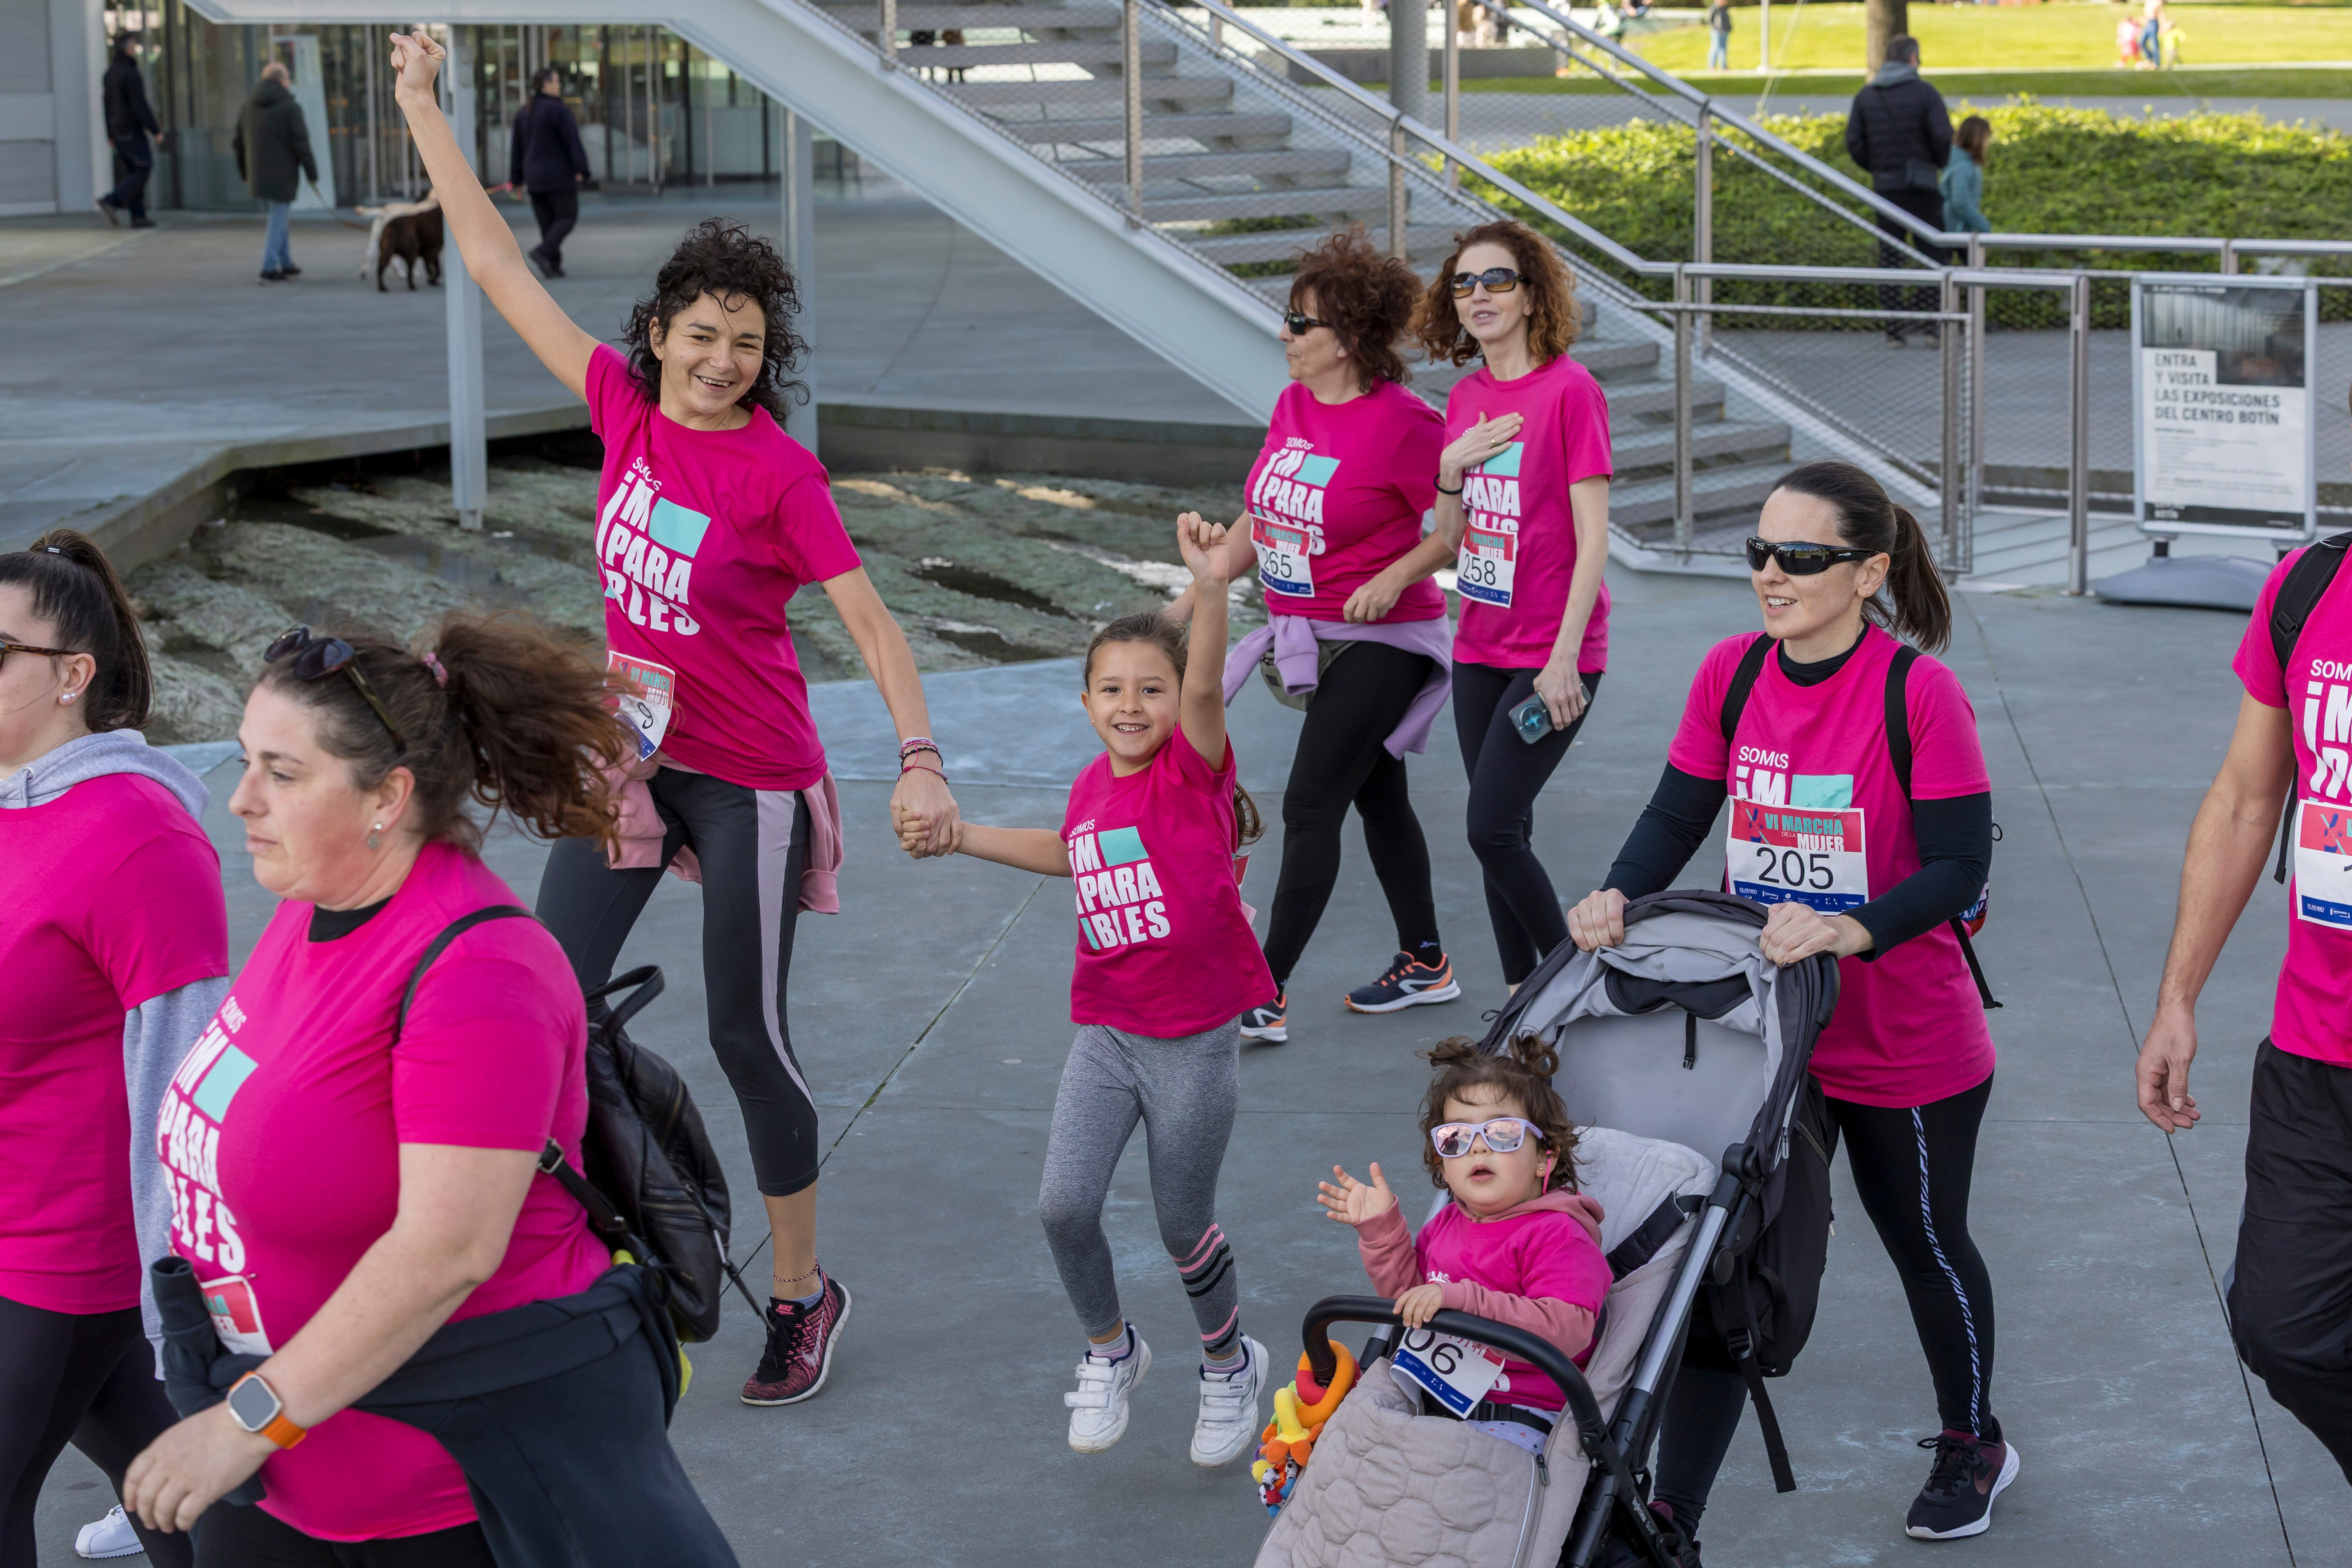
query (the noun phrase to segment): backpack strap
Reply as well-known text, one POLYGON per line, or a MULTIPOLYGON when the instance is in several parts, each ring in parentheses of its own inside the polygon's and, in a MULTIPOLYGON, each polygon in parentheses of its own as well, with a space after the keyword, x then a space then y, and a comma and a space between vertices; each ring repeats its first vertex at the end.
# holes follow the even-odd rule
POLYGON ((1770 650, 1772 640, 1768 633, 1759 633, 1745 651, 1727 691, 1719 718, 1719 726, 1727 745, 1732 744, 1738 721, 1770 650))
MULTIPOLYGON (((571 1166, 556 1141, 549 1139, 536 1163, 539 1171, 553 1177, 584 1206, 592 1228, 610 1246, 622 1247, 627 1239, 627 1225, 608 1200, 571 1166)), ((393 1040, 396 1045, 426 973, 440 955, 457 938, 477 926, 497 920, 514 918, 536 920, 531 911, 517 905, 488 906, 457 918, 428 943, 413 970, 394 1018, 393 1040)))
POLYGON ((1741 1280, 1731 1286, 1708 1286, 1715 1299, 1717 1323, 1722 1322, 1730 1294, 1738 1294, 1744 1325, 1728 1331, 1724 1337, 1754 1405, 1777 1492, 1789 1493, 1797 1489, 1784 1438, 1754 1350, 1760 1333, 1755 1319, 1752 1295, 1741 1280))
MULTIPOLYGON (((2326 539, 2305 550, 2289 570, 2275 596, 2268 629, 2274 656, 2284 677, 2303 626, 2339 573, 2352 542, 2352 531, 2326 539)), ((2283 885, 2288 879, 2288 849, 2294 838, 2294 819, 2299 791, 2291 782, 2284 810, 2273 879, 2283 885)))
MULTIPOLYGON (((1899 646, 1889 666, 1885 685, 1885 729, 1890 762, 1905 798, 1912 801, 1914 748, 1908 725, 1907 682, 1910 670, 1919 656, 1917 648, 1905 643, 1899 646)), ((1984 1008, 1990 1010, 2003 1006, 1991 993, 1965 922, 1956 917, 1948 922, 1958 941, 1984 1008)))

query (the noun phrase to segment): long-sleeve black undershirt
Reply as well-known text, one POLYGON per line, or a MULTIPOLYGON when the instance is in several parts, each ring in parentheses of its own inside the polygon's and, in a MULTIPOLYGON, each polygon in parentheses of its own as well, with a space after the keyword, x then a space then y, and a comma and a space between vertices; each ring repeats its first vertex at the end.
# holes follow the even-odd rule
MULTIPOLYGON (((1881 896, 1848 912, 1873 935, 1873 946, 1862 955, 1867 960, 1948 921, 1975 903, 1986 884, 1993 835, 1990 793, 1912 803, 1913 822, 1921 868, 1881 896)), ((1669 888, 1711 834, 1728 793, 1725 780, 1687 773, 1669 763, 1603 883, 1632 898, 1669 888)), ((1808 665, 1790 660, 1783 647, 1776 650, 1781 673, 1799 686, 1813 686, 1837 673, 1854 650, 1808 665)))

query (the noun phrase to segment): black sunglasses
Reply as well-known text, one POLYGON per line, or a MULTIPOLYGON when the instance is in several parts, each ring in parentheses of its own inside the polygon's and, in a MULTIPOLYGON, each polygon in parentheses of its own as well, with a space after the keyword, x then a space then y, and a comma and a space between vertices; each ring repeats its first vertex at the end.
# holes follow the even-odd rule
POLYGON ((292 657, 292 670, 298 679, 313 681, 339 670, 345 674, 404 752, 406 746, 405 737, 355 662, 355 649, 341 637, 315 637, 307 626, 297 626, 275 639, 264 652, 265 662, 274 664, 292 657))
POLYGON ((1286 328, 1293 336, 1302 335, 1311 329, 1330 326, 1329 322, 1309 317, 1294 310, 1285 311, 1282 318, 1286 328))
POLYGON ((1751 571, 1761 572, 1769 561, 1776 560, 1784 573, 1792 576, 1818 574, 1833 563, 1866 561, 1883 552, 1863 549, 1837 547, 1805 542, 1773 543, 1755 536, 1746 542, 1746 559, 1751 571))
POLYGON ((1491 294, 1510 293, 1522 280, 1520 273, 1507 268, 1496 268, 1478 273, 1461 272, 1454 274, 1450 282, 1453 295, 1457 298, 1468 297, 1479 284, 1483 284, 1491 294))

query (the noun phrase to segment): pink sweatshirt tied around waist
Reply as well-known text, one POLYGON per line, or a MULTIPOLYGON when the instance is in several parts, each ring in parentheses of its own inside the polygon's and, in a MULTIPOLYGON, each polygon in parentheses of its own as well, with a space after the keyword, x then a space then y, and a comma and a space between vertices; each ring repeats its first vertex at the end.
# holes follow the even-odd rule
MULTIPOLYGON (((608 848, 608 864, 613 869, 658 868, 665 828, 646 782, 664 763, 657 755, 604 772, 616 808, 616 837, 608 848)), ((809 853, 799 892, 799 908, 807 912, 833 914, 840 911, 836 875, 845 857, 835 781, 829 770, 816 786, 801 791, 810 812, 809 853)), ((683 879, 699 885, 699 863, 691 847, 682 847, 667 868, 683 879)))
MULTIPOLYGON (((1358 1226, 1359 1249, 1373 1288, 1391 1298, 1427 1281, 1442 1285, 1444 1306, 1528 1331, 1548 1341, 1581 1367, 1590 1352, 1597 1319, 1612 1279, 1599 1241, 1602 1205, 1587 1194, 1555 1189, 1483 1221, 1450 1203, 1412 1237, 1399 1207, 1392 1206, 1358 1226)), ((1506 1359, 1510 1386, 1495 1396, 1505 1402, 1547 1410, 1561 1409, 1565 1397, 1554 1382, 1528 1363, 1506 1359)))

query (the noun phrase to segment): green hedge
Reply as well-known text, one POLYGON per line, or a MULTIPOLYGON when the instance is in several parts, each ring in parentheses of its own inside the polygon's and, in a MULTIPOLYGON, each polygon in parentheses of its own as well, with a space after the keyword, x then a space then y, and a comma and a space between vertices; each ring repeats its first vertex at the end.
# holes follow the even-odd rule
MULTIPOLYGON (((2331 129, 2273 123, 2253 113, 2120 120, 2103 111, 2047 107, 2024 100, 2001 107, 1952 111, 1983 113, 1995 128, 1985 179, 1984 212, 2001 231, 2342 239, 2352 214, 2352 139, 2331 129)), ((1678 124, 1639 122, 1548 138, 1491 158, 1490 163, 1639 254, 1656 261, 1687 258, 1693 240, 1693 132, 1678 124)), ((1874 240, 1729 153, 1716 154, 1715 257, 1718 261, 1876 266, 1874 240)), ((1992 252, 1993 265, 2213 271, 2218 259, 2189 252, 1992 252)), ((1843 149, 1843 115, 1769 117, 1767 128, 1853 179, 1864 179, 1843 149)), ((1869 306, 1876 291, 1775 285, 1717 285, 1717 299, 1730 301, 1869 306)), ((2007 325, 2047 325, 2058 309, 2056 296, 2011 297, 1993 315, 2007 325)), ((2124 324, 2127 289, 2095 288, 2095 306, 2102 325, 2124 324)), ((2327 319, 2352 319, 2352 289, 2329 289, 2321 295, 2327 319)), ((1480 194, 1533 220, 1534 215, 1491 186, 1480 194)), ((2316 273, 2352 274, 2349 258, 2314 263, 2316 273)), ((1643 289, 1663 299, 1666 285, 1645 279, 1643 289)), ((1785 329, 1790 320, 1757 319, 1785 329)))

